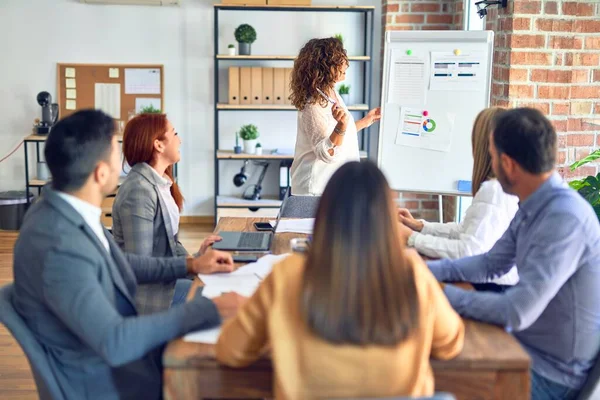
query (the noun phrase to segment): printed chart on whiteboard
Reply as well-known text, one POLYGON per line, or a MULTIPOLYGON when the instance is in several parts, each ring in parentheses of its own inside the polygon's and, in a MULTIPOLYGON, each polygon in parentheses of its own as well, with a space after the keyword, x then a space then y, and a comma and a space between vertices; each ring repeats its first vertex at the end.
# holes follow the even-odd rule
POLYGON ((452 52, 431 52, 431 63, 429 85, 429 89, 433 91, 451 91, 455 90, 466 91, 480 91, 483 86, 482 83, 486 78, 484 66, 485 59, 483 52, 475 52, 456 55, 452 52))
POLYGON ((416 56, 408 56, 404 55, 398 51, 392 51, 393 60, 392 83, 392 89, 388 95, 387 103, 403 105, 408 105, 423 106, 426 101, 426 92, 427 88, 426 81, 426 62, 423 58, 416 56))
POLYGON ((418 108, 406 107, 402 107, 395 142, 396 145, 427 149, 445 152, 449 152, 451 147, 455 117, 455 113, 442 112, 436 113, 418 108))

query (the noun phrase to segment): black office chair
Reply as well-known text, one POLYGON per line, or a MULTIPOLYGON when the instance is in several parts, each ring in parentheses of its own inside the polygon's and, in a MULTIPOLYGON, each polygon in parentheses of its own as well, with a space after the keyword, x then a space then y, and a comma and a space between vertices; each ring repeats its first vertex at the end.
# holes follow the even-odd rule
POLYGON ((283 201, 281 212, 281 218, 314 218, 316 214, 320 199, 318 196, 298 196, 290 195, 283 201))
POLYGON ((382 398, 380 397, 376 398, 370 397, 372 398, 346 398, 346 400, 404 400, 457 400, 452 394, 440 392, 441 393, 437 393, 430 397, 389 397, 382 398))

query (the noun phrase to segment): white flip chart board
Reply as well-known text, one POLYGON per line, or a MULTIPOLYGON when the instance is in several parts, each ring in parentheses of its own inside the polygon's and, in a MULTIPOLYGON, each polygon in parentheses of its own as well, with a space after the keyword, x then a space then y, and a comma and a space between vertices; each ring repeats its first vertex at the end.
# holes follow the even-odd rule
POLYGON ((394 190, 442 194, 466 194, 458 189, 458 181, 470 181, 473 163, 471 141, 472 126, 475 118, 480 111, 489 106, 490 99, 494 35, 492 31, 395 31, 386 33, 384 53, 384 66, 382 84, 382 121, 380 125, 378 162, 394 190))

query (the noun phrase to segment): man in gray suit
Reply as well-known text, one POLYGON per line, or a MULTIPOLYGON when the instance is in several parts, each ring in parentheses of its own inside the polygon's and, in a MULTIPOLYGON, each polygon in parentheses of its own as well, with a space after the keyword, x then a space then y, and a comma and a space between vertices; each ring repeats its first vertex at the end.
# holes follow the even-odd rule
POLYGON ((165 343, 188 332, 217 325, 224 318, 232 316, 243 301, 242 297, 235 294, 226 294, 212 301, 198 294, 190 301, 160 313, 139 316, 133 300, 137 284, 169 281, 185 277, 188 273, 232 271, 233 263, 230 254, 210 250, 200 257, 151 258, 122 253, 100 221, 102 199, 116 188, 120 169, 119 145, 115 136, 113 119, 101 111, 85 110, 61 120, 53 129, 46 142, 45 155, 52 177, 52 186, 28 211, 15 247, 14 262, 15 307, 46 351, 53 371, 65 397, 71 399, 156 399, 162 397, 161 356, 165 343))

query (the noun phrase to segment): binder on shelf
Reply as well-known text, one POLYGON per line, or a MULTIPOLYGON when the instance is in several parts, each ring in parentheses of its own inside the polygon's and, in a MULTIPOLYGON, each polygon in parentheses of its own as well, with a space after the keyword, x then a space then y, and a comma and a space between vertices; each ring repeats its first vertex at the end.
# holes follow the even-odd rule
POLYGON ((273 68, 266 68, 262 67, 262 86, 263 104, 274 104, 273 93, 273 68))
POLYGON ((274 100, 274 104, 285 104, 284 95, 285 97, 285 87, 284 89, 285 81, 284 77, 285 73, 285 68, 274 68, 273 91, 274 100))
POLYGON ((240 72, 239 67, 229 67, 229 104, 239 105, 240 103, 240 72))
POLYGON ((252 94, 252 90, 251 83, 252 74, 251 67, 240 67, 240 104, 244 105, 248 105, 252 104, 251 98, 252 94))
POLYGON ((289 98, 291 93, 290 86, 290 82, 291 78, 292 68, 285 68, 284 73, 285 73, 284 78, 284 104, 291 104, 291 102, 289 98))
POLYGON ((251 93, 252 97, 251 102, 253 104, 263 104, 262 96, 262 67, 251 67, 251 93))

